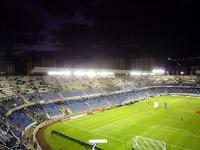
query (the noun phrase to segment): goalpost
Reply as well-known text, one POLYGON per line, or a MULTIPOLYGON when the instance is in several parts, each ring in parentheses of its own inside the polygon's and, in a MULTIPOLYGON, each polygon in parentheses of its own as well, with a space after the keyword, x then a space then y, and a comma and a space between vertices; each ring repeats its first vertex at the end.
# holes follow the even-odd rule
POLYGON ((166 144, 165 142, 152 139, 140 136, 136 136, 133 140, 133 148, 137 150, 166 150, 166 144))

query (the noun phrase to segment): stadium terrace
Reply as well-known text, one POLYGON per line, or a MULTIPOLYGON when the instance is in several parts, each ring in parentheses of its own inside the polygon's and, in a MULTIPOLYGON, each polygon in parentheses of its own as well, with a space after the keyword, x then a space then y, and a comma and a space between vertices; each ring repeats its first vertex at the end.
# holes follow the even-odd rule
MULTIPOLYGON (((133 70, 128 71, 122 70, 81 69, 64 68, 44 68, 36 67, 31 71, 31 75, 27 76, 0 76, 0 114, 1 118, 0 133, 0 149, 39 149, 60 149, 65 147, 53 145, 59 138, 64 140, 69 149, 75 145, 76 149, 90 149, 94 146, 88 142, 92 138, 97 138, 106 139, 107 143, 97 145, 96 149, 110 149, 119 147, 120 149, 132 149, 130 148, 141 149, 137 147, 145 144, 146 150, 153 147, 156 149, 170 149, 170 148, 186 150, 187 149, 196 150, 200 145, 196 141, 200 135, 199 130, 195 134, 186 129, 183 131, 180 129, 174 129, 173 132, 179 136, 184 135, 184 138, 190 138, 190 142, 196 143, 192 145, 181 145, 181 142, 177 144, 170 141, 171 133, 161 136, 157 139, 149 134, 143 134, 139 132, 127 133, 124 137, 118 138, 108 133, 96 132, 104 127, 103 124, 108 125, 124 119, 125 118, 128 123, 130 118, 138 118, 137 114, 141 114, 145 113, 149 116, 157 111, 170 111, 170 108, 180 108, 185 106, 180 104, 180 98, 174 106, 170 99, 178 97, 193 97, 198 99, 200 92, 200 77, 196 76, 168 76, 162 68, 155 69, 150 72, 133 70), (101 128, 88 130, 89 125, 86 127, 78 127, 79 121, 79 117, 85 119, 85 124, 89 123, 89 120, 93 121, 92 118, 105 113, 114 115, 116 118, 111 118, 102 122, 97 122, 96 126, 102 123, 101 128), (66 125, 70 130, 68 134, 64 134, 58 128, 46 130, 57 124, 57 126, 66 125), (152 104, 155 100, 159 106, 157 110, 152 104), (51 136, 51 144, 45 139, 51 136), (74 136, 76 131, 80 133, 80 136, 74 136), (115 116, 115 111, 120 114, 115 116), (125 144, 124 148, 119 146, 125 144), (168 95, 170 100, 166 98, 168 95), (47 136, 43 136, 46 132, 47 136), (134 142, 133 137, 136 137, 134 142)), ((184 122, 184 120, 190 121, 189 116, 193 107, 200 110, 199 105, 199 100, 182 101, 187 104, 188 111, 185 115, 177 114, 178 122, 184 122)), ((192 117, 199 121, 199 115, 192 112, 192 117)), ((146 129, 157 129, 156 124, 146 129)), ((158 127, 158 130, 166 130, 166 128, 158 127)), ((165 122, 167 119, 167 115, 164 115, 166 119, 161 121, 165 122)), ((101 118, 108 117, 110 115, 105 115, 101 118)), ((148 120, 150 125, 152 120, 148 120)), ((121 126, 115 126, 120 129, 121 126)))

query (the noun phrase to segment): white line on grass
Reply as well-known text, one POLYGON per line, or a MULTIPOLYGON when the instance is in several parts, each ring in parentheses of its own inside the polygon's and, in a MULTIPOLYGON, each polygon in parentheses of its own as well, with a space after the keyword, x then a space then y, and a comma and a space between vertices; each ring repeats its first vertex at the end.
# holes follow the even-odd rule
POLYGON ((111 136, 110 136, 96 132, 90 131, 86 129, 84 129, 80 127, 74 126, 67 124, 66 125, 68 126, 79 129, 79 130, 86 131, 86 132, 98 135, 106 137, 116 141, 123 142, 125 141, 118 139, 111 136))
POLYGON ((177 128, 173 127, 166 126, 156 125, 157 126, 161 127, 162 128, 166 128, 174 130, 177 130, 178 132, 178 133, 182 133, 183 132, 187 134, 190 134, 195 136, 200 137, 200 136, 194 134, 187 130, 177 128), (179 132, 180 130, 182 132, 179 132))
POLYGON ((192 149, 182 147, 180 146, 175 145, 167 143, 167 145, 168 145, 179 148, 180 149, 186 150, 190 150, 192 149))
MULTIPOLYGON (((164 142, 171 147, 175 147, 183 150, 191 150, 188 148, 186 148, 172 144, 168 143, 164 142)), ((127 137, 129 137, 133 138, 131 134, 128 134, 120 139, 125 140, 126 140, 127 137)), ((130 143, 132 142, 127 142, 130 143)))
MULTIPOLYGON (((188 131, 186 130, 182 130, 186 132, 184 133, 185 132, 172 131, 174 130, 161 129, 154 126, 149 127, 149 126, 141 124, 133 123, 134 124, 138 126, 141 126, 149 128, 156 128, 156 130, 161 130, 173 133, 177 133, 182 134, 193 137, 198 138, 200 138, 200 136, 190 133, 185 133, 188 131)), ((162 127, 161 125, 160 127, 162 127)))
MULTIPOLYGON (((90 131, 86 129, 84 129, 80 127, 74 126, 67 124, 66 125, 68 126, 79 129, 79 130, 86 131, 86 132, 98 135, 106 137, 119 142, 124 142, 125 138, 129 136, 131 136, 131 134, 129 134, 125 136, 120 139, 114 138, 114 137, 103 134, 96 132, 90 131)), ((190 149, 175 145, 174 144, 166 143, 168 145, 179 148, 185 150, 190 150, 190 149)), ((126 142, 131 144, 133 143, 131 142, 126 142)))
MULTIPOLYGON (((157 128, 155 129, 159 130, 163 132, 167 132, 166 131, 168 132, 181 134, 197 138, 200 138, 200 136, 198 135, 196 135, 192 133, 189 131, 183 129, 173 128, 175 127, 161 126, 157 125, 155 126, 150 126, 142 124, 138 122, 137 124, 137 122, 133 122, 132 124, 139 126, 142 126, 148 128, 154 128, 152 129, 157 128), (165 129, 161 129, 164 127, 165 128, 173 129, 171 130, 165 129), (160 127, 158 128, 157 126, 158 126, 160 127)), ((109 124, 106 124, 106 125, 99 127, 101 128, 97 128, 93 130, 92 131, 92 132, 96 132, 106 128, 109 128, 111 125, 111 127, 117 122, 113 122, 109 124)), ((115 128, 122 129, 124 129, 116 126, 115 126, 115 128)), ((130 123, 131 122, 127 121, 125 122, 124 120, 125 123, 128 122, 130 123)), ((132 117, 131 115, 130 117, 132 117)), ((144 118, 146 118, 145 116, 144 118)))
MULTIPOLYGON (((158 130, 165 131, 173 133, 183 134, 189 136, 195 137, 196 138, 200 138, 200 136, 198 135, 196 135, 192 133, 189 131, 182 129, 175 128, 173 127, 163 126, 157 125, 155 126, 150 126, 143 124, 142 124, 138 122, 133 122, 132 124, 139 126, 142 126, 148 128, 156 128, 158 130), (168 128, 173 130, 163 129, 161 128, 168 128), (160 127, 158 128, 157 126, 158 126, 160 127), (177 131, 172 131, 175 130, 177 131)), ((102 126, 99 128, 92 130, 94 132, 107 128, 110 126, 112 127, 116 122, 114 122, 110 124, 106 124, 105 126, 102 126)), ((124 129, 117 126, 115 126, 115 128, 122 129, 124 129)), ((130 121, 125 122, 124 120, 124 123, 128 123, 129 122, 130 124, 130 121)), ((144 118, 146 118, 145 116, 144 118)))
MULTIPOLYGON (((110 122, 110 119, 108 123, 108 124, 100 126, 100 127, 93 130, 89 130, 79 127, 67 124, 65 125, 71 126, 71 127, 79 129, 87 132, 90 133, 106 137, 116 141, 123 142, 124 142, 125 138, 129 137, 130 135, 130 137, 133 135, 129 134, 128 134, 119 139, 115 138, 114 137, 99 133, 100 132, 96 132, 102 129, 108 128, 114 124, 118 123, 119 122, 115 119, 112 120, 115 122, 110 122)), ((131 123, 136 125, 138 126, 142 126, 148 128, 157 128, 155 129, 159 130, 163 132, 167 132, 166 131, 168 132, 182 134, 189 136, 195 137, 196 138, 200 138, 200 136, 193 134, 189 131, 185 130, 172 127, 164 126, 159 126, 162 128, 162 127, 166 129, 162 129, 161 129, 156 126, 150 126, 150 127, 146 125, 140 123, 134 122, 136 123, 131 123), (168 130, 168 129, 172 129, 173 130, 168 130), (173 131, 174 130, 176 131, 173 131)), ((175 145, 167 143, 167 145, 169 145, 185 150, 190 150, 190 149, 175 145)), ((179 109, 177 110, 176 108, 176 113, 178 111, 192 112, 191 111, 184 109, 179 109)), ((117 127, 117 126, 114 128, 122 129, 124 128, 117 127)), ((127 118, 122 122, 128 122, 126 119, 127 119, 127 118)), ((127 113, 128 114, 127 112, 120 115, 122 116, 127 113)), ((147 117, 147 116, 143 118, 143 119, 147 117)), ((128 142, 126 143, 130 143, 132 142, 128 142)), ((171 109, 174 110, 175 110, 175 109, 171 109)), ((153 112, 155 111, 150 111, 153 112)), ((132 117, 134 116, 129 116, 132 117)), ((130 120, 129 122, 130 123, 130 120)))

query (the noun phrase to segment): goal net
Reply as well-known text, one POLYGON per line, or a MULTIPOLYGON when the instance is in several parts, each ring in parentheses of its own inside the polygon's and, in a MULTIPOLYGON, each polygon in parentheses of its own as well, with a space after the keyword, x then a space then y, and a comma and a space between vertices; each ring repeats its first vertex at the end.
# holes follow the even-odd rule
POLYGON ((136 136, 133 140, 133 148, 136 150, 166 150, 166 144, 165 142, 152 139, 140 136, 136 136))

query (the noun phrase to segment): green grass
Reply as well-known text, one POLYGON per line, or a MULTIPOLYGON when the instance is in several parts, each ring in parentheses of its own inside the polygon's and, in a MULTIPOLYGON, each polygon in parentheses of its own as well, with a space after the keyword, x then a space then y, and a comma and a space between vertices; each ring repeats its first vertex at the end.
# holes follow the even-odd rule
POLYGON ((200 149, 200 115, 196 114, 196 111, 200 110, 200 98, 181 96, 163 96, 161 97, 155 97, 151 99, 152 103, 150 105, 145 101, 139 102, 135 104, 121 107, 110 110, 103 112, 96 113, 96 114, 72 120, 55 123, 47 127, 44 132, 44 137, 49 145, 53 150, 84 150, 86 149, 82 146, 63 138, 56 135, 51 135, 51 131, 55 130, 64 134, 85 142, 88 142, 89 139, 107 139, 109 143, 105 144, 99 144, 98 146, 106 150, 130 150, 132 146, 134 136, 142 136, 153 139, 163 141, 167 143, 167 149, 172 150, 179 150, 183 149, 198 150, 200 149), (153 108, 153 101, 159 101, 159 108, 157 109, 153 108), (167 111, 163 107, 166 101, 168 105, 167 111), (183 117, 183 120, 180 119, 183 117))

